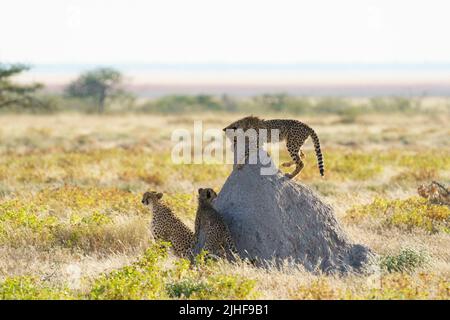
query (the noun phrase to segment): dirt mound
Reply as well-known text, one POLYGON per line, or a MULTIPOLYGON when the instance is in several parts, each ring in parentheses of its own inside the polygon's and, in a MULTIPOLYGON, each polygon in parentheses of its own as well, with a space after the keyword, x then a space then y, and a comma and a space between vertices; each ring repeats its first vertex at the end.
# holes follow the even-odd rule
POLYGON ((365 246, 352 243, 344 233, 335 217, 332 207, 325 203, 308 187, 298 182, 287 179, 280 171, 274 175, 261 175, 261 170, 264 166, 260 164, 247 164, 240 170, 234 170, 225 183, 214 204, 216 208, 222 215, 229 227, 239 253, 241 257, 256 261, 261 265, 265 265, 269 260, 278 263, 284 260, 300 263, 309 271, 336 272, 342 273, 367 271, 375 255, 365 246))

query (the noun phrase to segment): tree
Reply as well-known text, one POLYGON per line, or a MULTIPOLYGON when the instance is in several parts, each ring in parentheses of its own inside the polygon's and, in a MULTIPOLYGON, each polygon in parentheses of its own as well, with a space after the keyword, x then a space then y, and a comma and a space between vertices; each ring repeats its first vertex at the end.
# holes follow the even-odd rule
POLYGON ((42 84, 35 83, 28 85, 20 85, 13 82, 12 77, 30 69, 29 66, 22 64, 12 64, 8 65, 0 63, 0 108, 10 106, 18 106, 27 107, 36 105, 42 103, 34 95, 36 91, 42 88, 42 84))
POLYGON ((108 98, 113 98, 121 95, 125 92, 120 87, 122 83, 123 77, 120 72, 110 68, 98 68, 81 74, 76 80, 69 84, 65 90, 66 96, 87 99, 91 99, 96 103, 99 113, 103 113, 107 97, 108 98))

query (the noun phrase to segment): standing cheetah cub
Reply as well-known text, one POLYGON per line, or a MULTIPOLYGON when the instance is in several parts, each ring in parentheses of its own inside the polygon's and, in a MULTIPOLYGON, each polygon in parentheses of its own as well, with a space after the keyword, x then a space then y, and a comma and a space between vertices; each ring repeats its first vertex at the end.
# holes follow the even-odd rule
POLYGON ((151 224, 151 230, 156 240, 161 240, 171 242, 176 255, 183 258, 190 258, 194 241, 194 235, 192 231, 177 217, 175 215, 169 207, 160 201, 163 195, 162 193, 158 193, 154 191, 144 193, 142 200, 142 203, 150 208, 153 212, 153 216, 151 224))
MULTIPOLYGON (((267 129, 267 142, 271 142, 271 130, 275 129, 279 130, 279 140, 281 141, 286 140, 286 145, 289 153, 293 161, 283 163, 282 166, 289 167, 295 164, 296 166, 295 170, 291 173, 285 175, 292 180, 303 168, 304 166, 302 159, 304 155, 301 148, 308 137, 311 137, 314 144, 319 169, 321 176, 324 176, 324 167, 323 158, 321 150, 319 138, 313 129, 304 123, 296 120, 281 119, 269 120, 264 120, 253 116, 249 116, 236 121, 223 129, 224 131, 242 129, 244 132, 249 129, 254 129, 258 135, 260 129, 267 129)), ((248 158, 247 149, 246 151, 245 157, 248 158)), ((243 166, 238 165, 238 169, 243 166)))
POLYGON ((213 189, 207 188, 203 189, 201 187, 198 191, 198 206, 195 223, 195 236, 194 234, 196 245, 204 243, 203 249, 207 250, 211 255, 229 259, 233 259, 233 253, 236 254, 237 252, 229 230, 222 217, 214 208, 212 204, 213 201, 217 196, 213 189))

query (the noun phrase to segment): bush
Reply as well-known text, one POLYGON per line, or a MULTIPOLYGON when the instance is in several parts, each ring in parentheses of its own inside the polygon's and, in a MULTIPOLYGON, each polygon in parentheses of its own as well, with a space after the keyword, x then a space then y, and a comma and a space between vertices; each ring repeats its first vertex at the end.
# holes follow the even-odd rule
POLYGON ((448 230, 450 223, 450 208, 446 206, 437 205, 429 203, 426 199, 415 197, 403 200, 396 199, 392 200, 376 197, 371 204, 354 207, 347 211, 346 218, 351 221, 359 221, 367 217, 381 219, 384 226, 405 228, 409 230, 413 228, 420 228, 431 232, 435 232, 448 230))
POLYGON ((196 269, 192 268, 188 260, 182 259, 176 260, 174 267, 162 266, 168 256, 169 243, 161 243, 152 245, 146 252, 143 258, 131 265, 101 276, 95 280, 88 297, 90 299, 155 299, 178 298, 201 299, 245 299, 253 297, 254 281, 231 275, 224 275, 215 273, 215 263, 209 260, 205 260, 205 254, 198 255, 196 269))
MULTIPOLYGON (((436 112, 436 105, 428 110, 422 109, 420 98, 387 97, 377 97, 360 103, 348 98, 334 97, 314 97, 292 96, 285 93, 279 93, 256 95, 248 98, 230 96, 225 94, 220 96, 204 94, 192 95, 169 95, 147 100, 139 103, 137 98, 131 93, 120 91, 106 99, 108 106, 108 113, 131 112, 165 114, 216 112, 231 112, 255 114, 279 113, 297 115, 315 115, 320 114, 339 115, 342 123, 353 123, 358 116, 366 114, 407 113, 431 113, 436 112)), ((50 113, 62 111, 75 111, 85 113, 93 113, 98 111, 98 97, 61 96, 60 94, 36 94, 35 103, 28 108, 14 106, 3 108, 5 112, 50 113)))
POLYGON ((216 111, 225 110, 225 104, 221 101, 213 96, 205 95, 190 96, 180 95, 170 95, 154 100, 150 101, 146 103, 141 107, 141 111, 145 112, 160 113, 183 113, 207 111, 216 111))
POLYGON ((51 300, 72 299, 77 298, 71 294, 67 288, 58 288, 44 285, 44 283, 33 277, 25 276, 20 276, 16 277, 8 277, 2 282, 0 282, 0 300, 51 300))
POLYGON ((217 266, 217 261, 208 258, 207 251, 203 251, 195 257, 195 262, 193 266, 190 265, 189 261, 182 259, 177 260, 175 268, 171 270, 168 278, 171 279, 166 286, 169 297, 174 298, 199 299, 249 299, 257 297, 255 290, 256 281, 236 275, 223 274, 218 271, 217 266))
POLYGON ((402 97, 378 97, 370 99, 369 104, 369 110, 379 113, 390 113, 401 112, 399 113, 417 111, 420 109, 420 100, 409 99, 402 97))
POLYGON ((103 275, 96 279, 88 296, 89 299, 125 300, 148 299, 162 299, 167 298, 164 281, 166 273, 160 265, 160 262, 167 258, 169 243, 155 244, 149 248, 141 259, 132 265, 124 267, 109 274, 103 275))
POLYGON ((322 98, 318 100, 313 108, 314 108, 314 112, 318 113, 329 114, 337 114, 344 115, 348 113, 348 110, 353 110, 354 106, 349 102, 345 99, 339 98, 335 98, 332 97, 328 98, 322 98))
POLYGON ((192 278, 184 279, 168 284, 167 288, 169 296, 173 298, 178 298, 199 299, 203 300, 208 299, 230 299, 234 300, 239 299, 247 299, 255 297, 254 286, 255 288, 255 281, 232 275, 219 275, 211 275, 205 279, 199 278, 192 278))
POLYGON ((388 255, 381 258, 380 265, 381 269, 387 271, 388 273, 397 272, 411 272, 420 267, 424 265, 427 259, 425 254, 422 252, 417 252, 411 249, 404 249, 397 255, 388 255))
POLYGON ((171 298, 180 298, 191 299, 193 295, 201 294, 208 291, 207 283, 196 281, 192 279, 185 279, 180 281, 167 284, 167 289, 168 293, 171 298))

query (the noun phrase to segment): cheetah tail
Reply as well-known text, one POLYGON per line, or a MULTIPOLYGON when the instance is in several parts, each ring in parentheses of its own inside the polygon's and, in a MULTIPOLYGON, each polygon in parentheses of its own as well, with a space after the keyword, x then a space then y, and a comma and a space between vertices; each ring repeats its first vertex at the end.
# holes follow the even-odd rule
POLYGON ((323 156, 321 150, 320 143, 319 139, 317 135, 313 129, 311 129, 311 131, 310 136, 313 141, 314 146, 318 163, 318 167, 320 172, 320 174, 323 178, 324 174, 324 167, 323 156))

